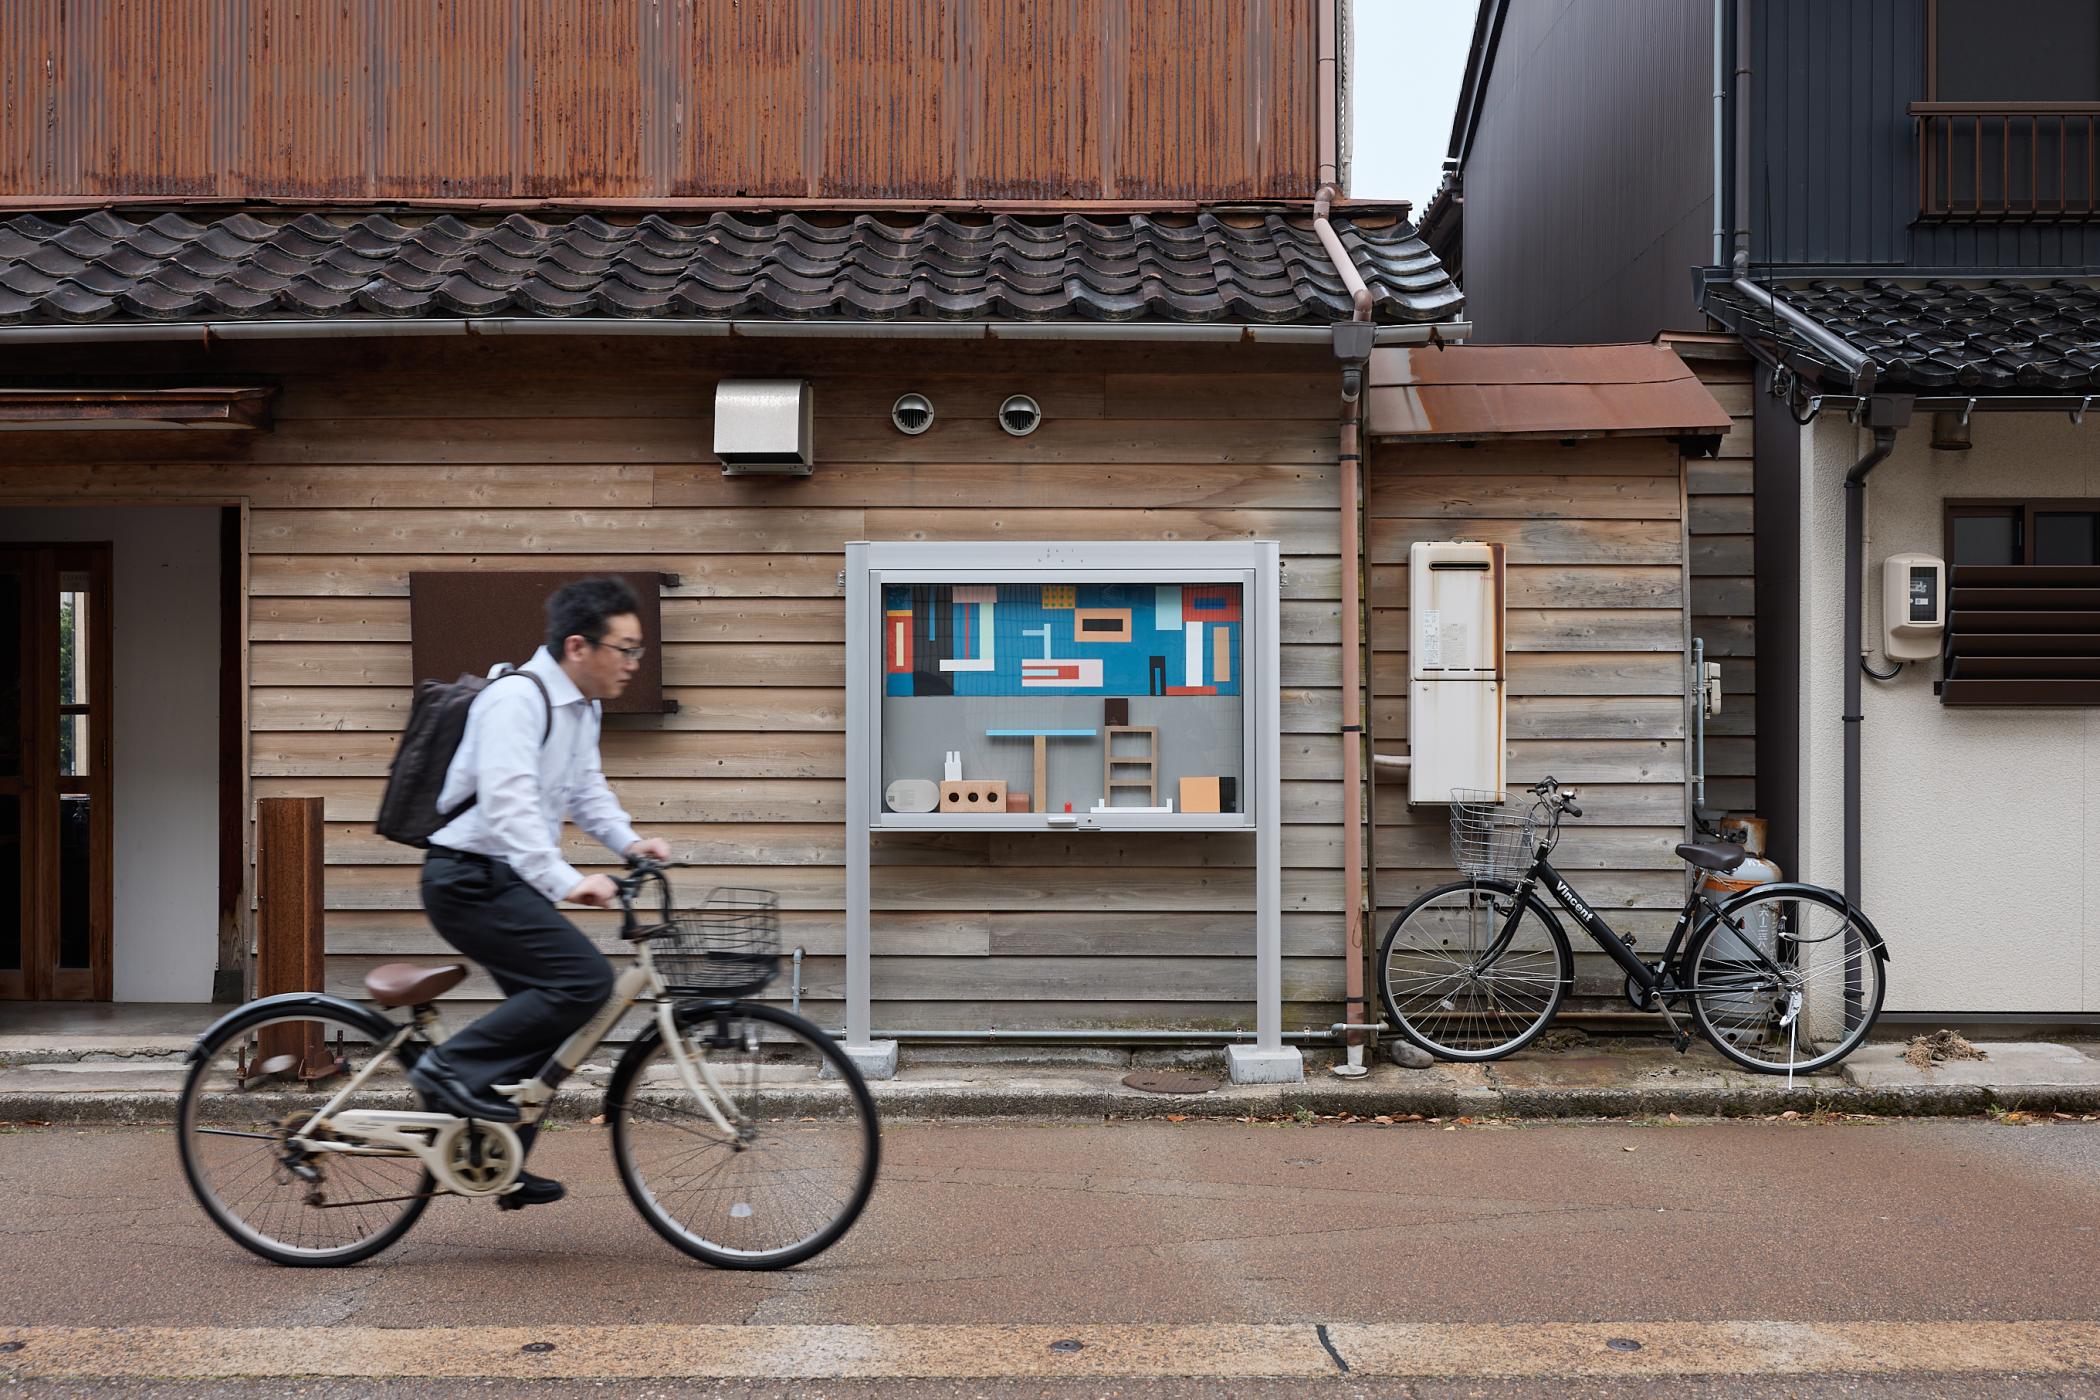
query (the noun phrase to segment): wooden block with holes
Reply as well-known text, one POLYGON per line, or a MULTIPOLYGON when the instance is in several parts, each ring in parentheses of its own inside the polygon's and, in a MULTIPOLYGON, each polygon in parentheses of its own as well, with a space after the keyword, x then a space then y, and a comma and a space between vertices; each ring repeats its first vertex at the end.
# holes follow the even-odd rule
POLYGON ((944 781, 939 784, 939 810, 945 812, 1005 812, 1007 807, 1007 782, 1003 780, 992 781, 967 780, 963 781, 944 781))

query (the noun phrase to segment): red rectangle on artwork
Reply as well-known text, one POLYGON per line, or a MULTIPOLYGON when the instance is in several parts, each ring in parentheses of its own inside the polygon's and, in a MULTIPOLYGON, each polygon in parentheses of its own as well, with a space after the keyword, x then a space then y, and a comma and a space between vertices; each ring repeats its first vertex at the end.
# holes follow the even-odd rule
POLYGON ((1218 695, 1217 686, 1201 686, 1195 687, 1170 685, 1164 688, 1166 696, 1209 696, 1218 695))
POLYGON ((1184 585, 1183 590, 1183 614, 1185 620, 1208 622, 1237 622, 1243 620, 1240 588, 1232 585, 1184 585))
POLYGON ((909 614, 888 616, 888 645, 885 651, 885 672, 891 674, 909 674, 912 670, 912 618, 909 614))

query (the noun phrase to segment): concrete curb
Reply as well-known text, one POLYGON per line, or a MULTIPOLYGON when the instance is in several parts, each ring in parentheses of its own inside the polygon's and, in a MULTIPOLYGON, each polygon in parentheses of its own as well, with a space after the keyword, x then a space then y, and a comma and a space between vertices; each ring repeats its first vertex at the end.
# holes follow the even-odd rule
MULTIPOLYGON (((1309 1083, 1285 1086, 1228 1086, 1200 1095, 1155 1095, 1127 1089, 1116 1082, 895 1082, 873 1086, 878 1107, 885 1121, 1022 1120, 1079 1121, 1183 1115, 1192 1119, 1274 1118, 1306 1111, 1321 1115, 1538 1118, 1767 1117, 1789 1111, 1862 1113, 1886 1116, 1972 1116, 1991 1111, 2100 1112, 2100 1087, 1955 1085, 1864 1088, 1832 1080, 1798 1084, 1603 1087, 1534 1087, 1454 1084, 1448 1080, 1410 1081, 1309 1083)), ((81 1125, 156 1125, 173 1123, 177 1094, 168 1090, 0 1090, 0 1122, 81 1125)), ((601 1112, 602 1097, 593 1091, 558 1098, 551 1121, 573 1126, 601 1112)), ((822 1084, 808 1086, 781 1106, 781 1112, 822 1112, 836 1104, 844 1089, 822 1084)))

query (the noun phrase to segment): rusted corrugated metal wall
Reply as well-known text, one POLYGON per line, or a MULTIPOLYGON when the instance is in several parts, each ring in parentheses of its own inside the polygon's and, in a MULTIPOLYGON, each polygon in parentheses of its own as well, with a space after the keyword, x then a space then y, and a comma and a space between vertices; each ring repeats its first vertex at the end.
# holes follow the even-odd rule
POLYGON ((702 198, 966 200, 1152 200, 1305 197, 1315 184, 1317 0, 390 0, 8 0, 0 6, 0 197, 199 196, 229 198, 702 198))

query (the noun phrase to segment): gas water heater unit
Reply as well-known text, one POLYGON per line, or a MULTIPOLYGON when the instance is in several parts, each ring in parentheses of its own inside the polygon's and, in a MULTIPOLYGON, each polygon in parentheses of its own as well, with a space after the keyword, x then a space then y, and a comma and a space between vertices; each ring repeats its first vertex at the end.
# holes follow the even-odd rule
POLYGON ((1415 804, 1449 804, 1454 788, 1501 792, 1505 785, 1506 713, 1505 625, 1506 567, 1504 546, 1498 543, 1417 541, 1410 546, 1408 607, 1410 676, 1408 714, 1410 801, 1415 804))

